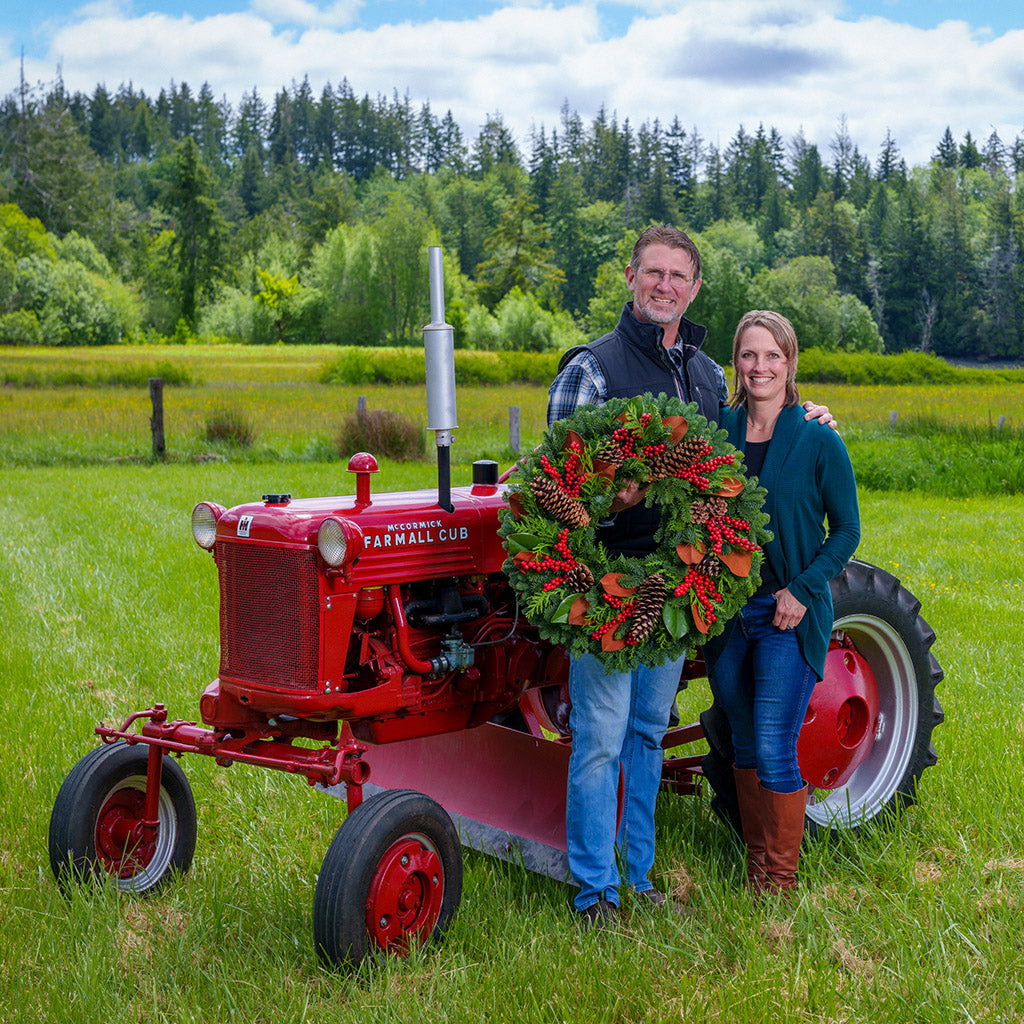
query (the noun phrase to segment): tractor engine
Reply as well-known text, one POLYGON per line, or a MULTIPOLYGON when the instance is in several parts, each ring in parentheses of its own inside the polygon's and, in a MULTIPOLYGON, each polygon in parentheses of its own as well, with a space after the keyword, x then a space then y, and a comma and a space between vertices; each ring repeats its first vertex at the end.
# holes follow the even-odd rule
POLYGON ((348 470, 356 475, 355 496, 294 500, 286 494, 266 494, 261 502, 227 508, 205 501, 193 511, 193 536, 217 562, 220 590, 220 663, 218 677, 206 690, 200 704, 202 719, 215 729, 242 729, 268 722, 293 734, 324 738, 343 719, 359 741, 383 743, 477 726, 516 705, 526 687, 561 687, 567 671, 565 653, 539 641, 535 629, 518 616, 515 597, 501 569, 505 556, 498 534, 498 511, 506 502, 493 461, 475 463, 472 486, 451 488, 448 512, 434 490, 371 494, 370 479, 379 470, 373 456, 362 452, 351 458, 348 470))

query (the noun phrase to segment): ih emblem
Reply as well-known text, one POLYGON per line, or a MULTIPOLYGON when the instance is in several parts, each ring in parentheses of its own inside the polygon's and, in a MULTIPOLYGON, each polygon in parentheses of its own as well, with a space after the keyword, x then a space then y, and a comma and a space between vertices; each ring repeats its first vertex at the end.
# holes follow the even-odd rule
POLYGON ((253 515, 244 515, 239 518, 237 526, 237 536, 242 537, 249 537, 250 533, 250 529, 253 519, 253 515))

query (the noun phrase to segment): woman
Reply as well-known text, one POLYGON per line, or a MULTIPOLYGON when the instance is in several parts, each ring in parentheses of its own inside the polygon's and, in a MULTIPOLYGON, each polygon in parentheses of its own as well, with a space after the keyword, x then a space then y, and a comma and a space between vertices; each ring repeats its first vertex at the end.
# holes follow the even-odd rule
POLYGON ((747 849, 747 880, 756 895, 795 889, 800 846, 803 835, 807 788, 797 766, 796 743, 814 684, 821 679, 834 615, 828 580, 839 574, 857 546, 860 530, 855 478, 849 456, 837 433, 815 421, 805 422, 794 380, 798 361, 797 340, 791 323, 779 313, 753 310, 740 320, 733 343, 734 393, 720 420, 732 443, 744 452, 748 475, 757 476, 767 491, 765 507, 774 537, 766 546, 759 588, 720 636, 704 648, 712 688, 730 723, 735 753, 734 769, 742 828, 747 849))

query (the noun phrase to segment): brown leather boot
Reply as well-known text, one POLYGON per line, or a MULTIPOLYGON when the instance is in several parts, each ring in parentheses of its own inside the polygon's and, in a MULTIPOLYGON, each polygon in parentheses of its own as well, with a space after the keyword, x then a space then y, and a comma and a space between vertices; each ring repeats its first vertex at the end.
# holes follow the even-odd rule
POLYGON ((761 806, 760 784, 756 769, 742 769, 734 765, 733 770, 736 786, 741 826, 746 847, 746 871, 747 885, 756 896, 763 891, 767 883, 767 877, 765 869, 765 837, 761 806))
POLYGON ((767 879, 764 892, 792 895, 797 886, 796 874, 804 830, 807 795, 807 785, 794 793, 781 793, 761 788, 761 804, 765 841, 765 867, 767 879))

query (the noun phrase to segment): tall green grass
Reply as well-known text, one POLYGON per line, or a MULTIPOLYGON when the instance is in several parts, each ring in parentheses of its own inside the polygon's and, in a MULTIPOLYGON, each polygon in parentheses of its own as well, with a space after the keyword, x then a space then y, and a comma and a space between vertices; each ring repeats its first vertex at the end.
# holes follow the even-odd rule
MULTIPOLYGON (((310 910, 318 868, 345 807, 293 778, 239 766, 223 770, 201 756, 182 760, 197 797, 200 833, 193 870, 152 900, 119 899, 106 890, 59 895, 47 863, 46 830, 54 796, 69 767, 96 744, 91 728, 161 699, 176 717, 197 718, 199 695, 217 668, 216 570, 188 536, 189 510, 200 498, 234 504, 272 490, 307 495, 352 491, 338 464, 269 463, 0 469, 0 710, 5 724, 0 733, 0 1017, 4 1024, 95 1021, 422 1022, 434 1020, 544 1022, 880 1022, 1021 1021, 1024 998, 1020 923, 1024 918, 1024 820, 1020 678, 1024 641, 1017 625, 1024 602, 1024 498, 947 499, 899 494, 862 494, 864 538, 859 555, 899 575, 922 600, 947 677, 940 688, 947 722, 934 733, 941 761, 924 775, 919 802, 891 829, 811 844, 804 857, 804 892, 793 914, 755 908, 740 889, 740 853, 701 797, 660 798, 656 881, 676 886, 695 912, 682 923, 627 914, 623 935, 594 940, 577 933, 563 886, 477 854, 467 854, 464 900, 447 940, 410 958, 348 975, 323 971, 312 950, 310 910)), ((400 489, 432 484, 431 466, 384 464, 374 487, 400 489)), ((683 696, 697 710, 708 695, 696 684, 683 696)))

